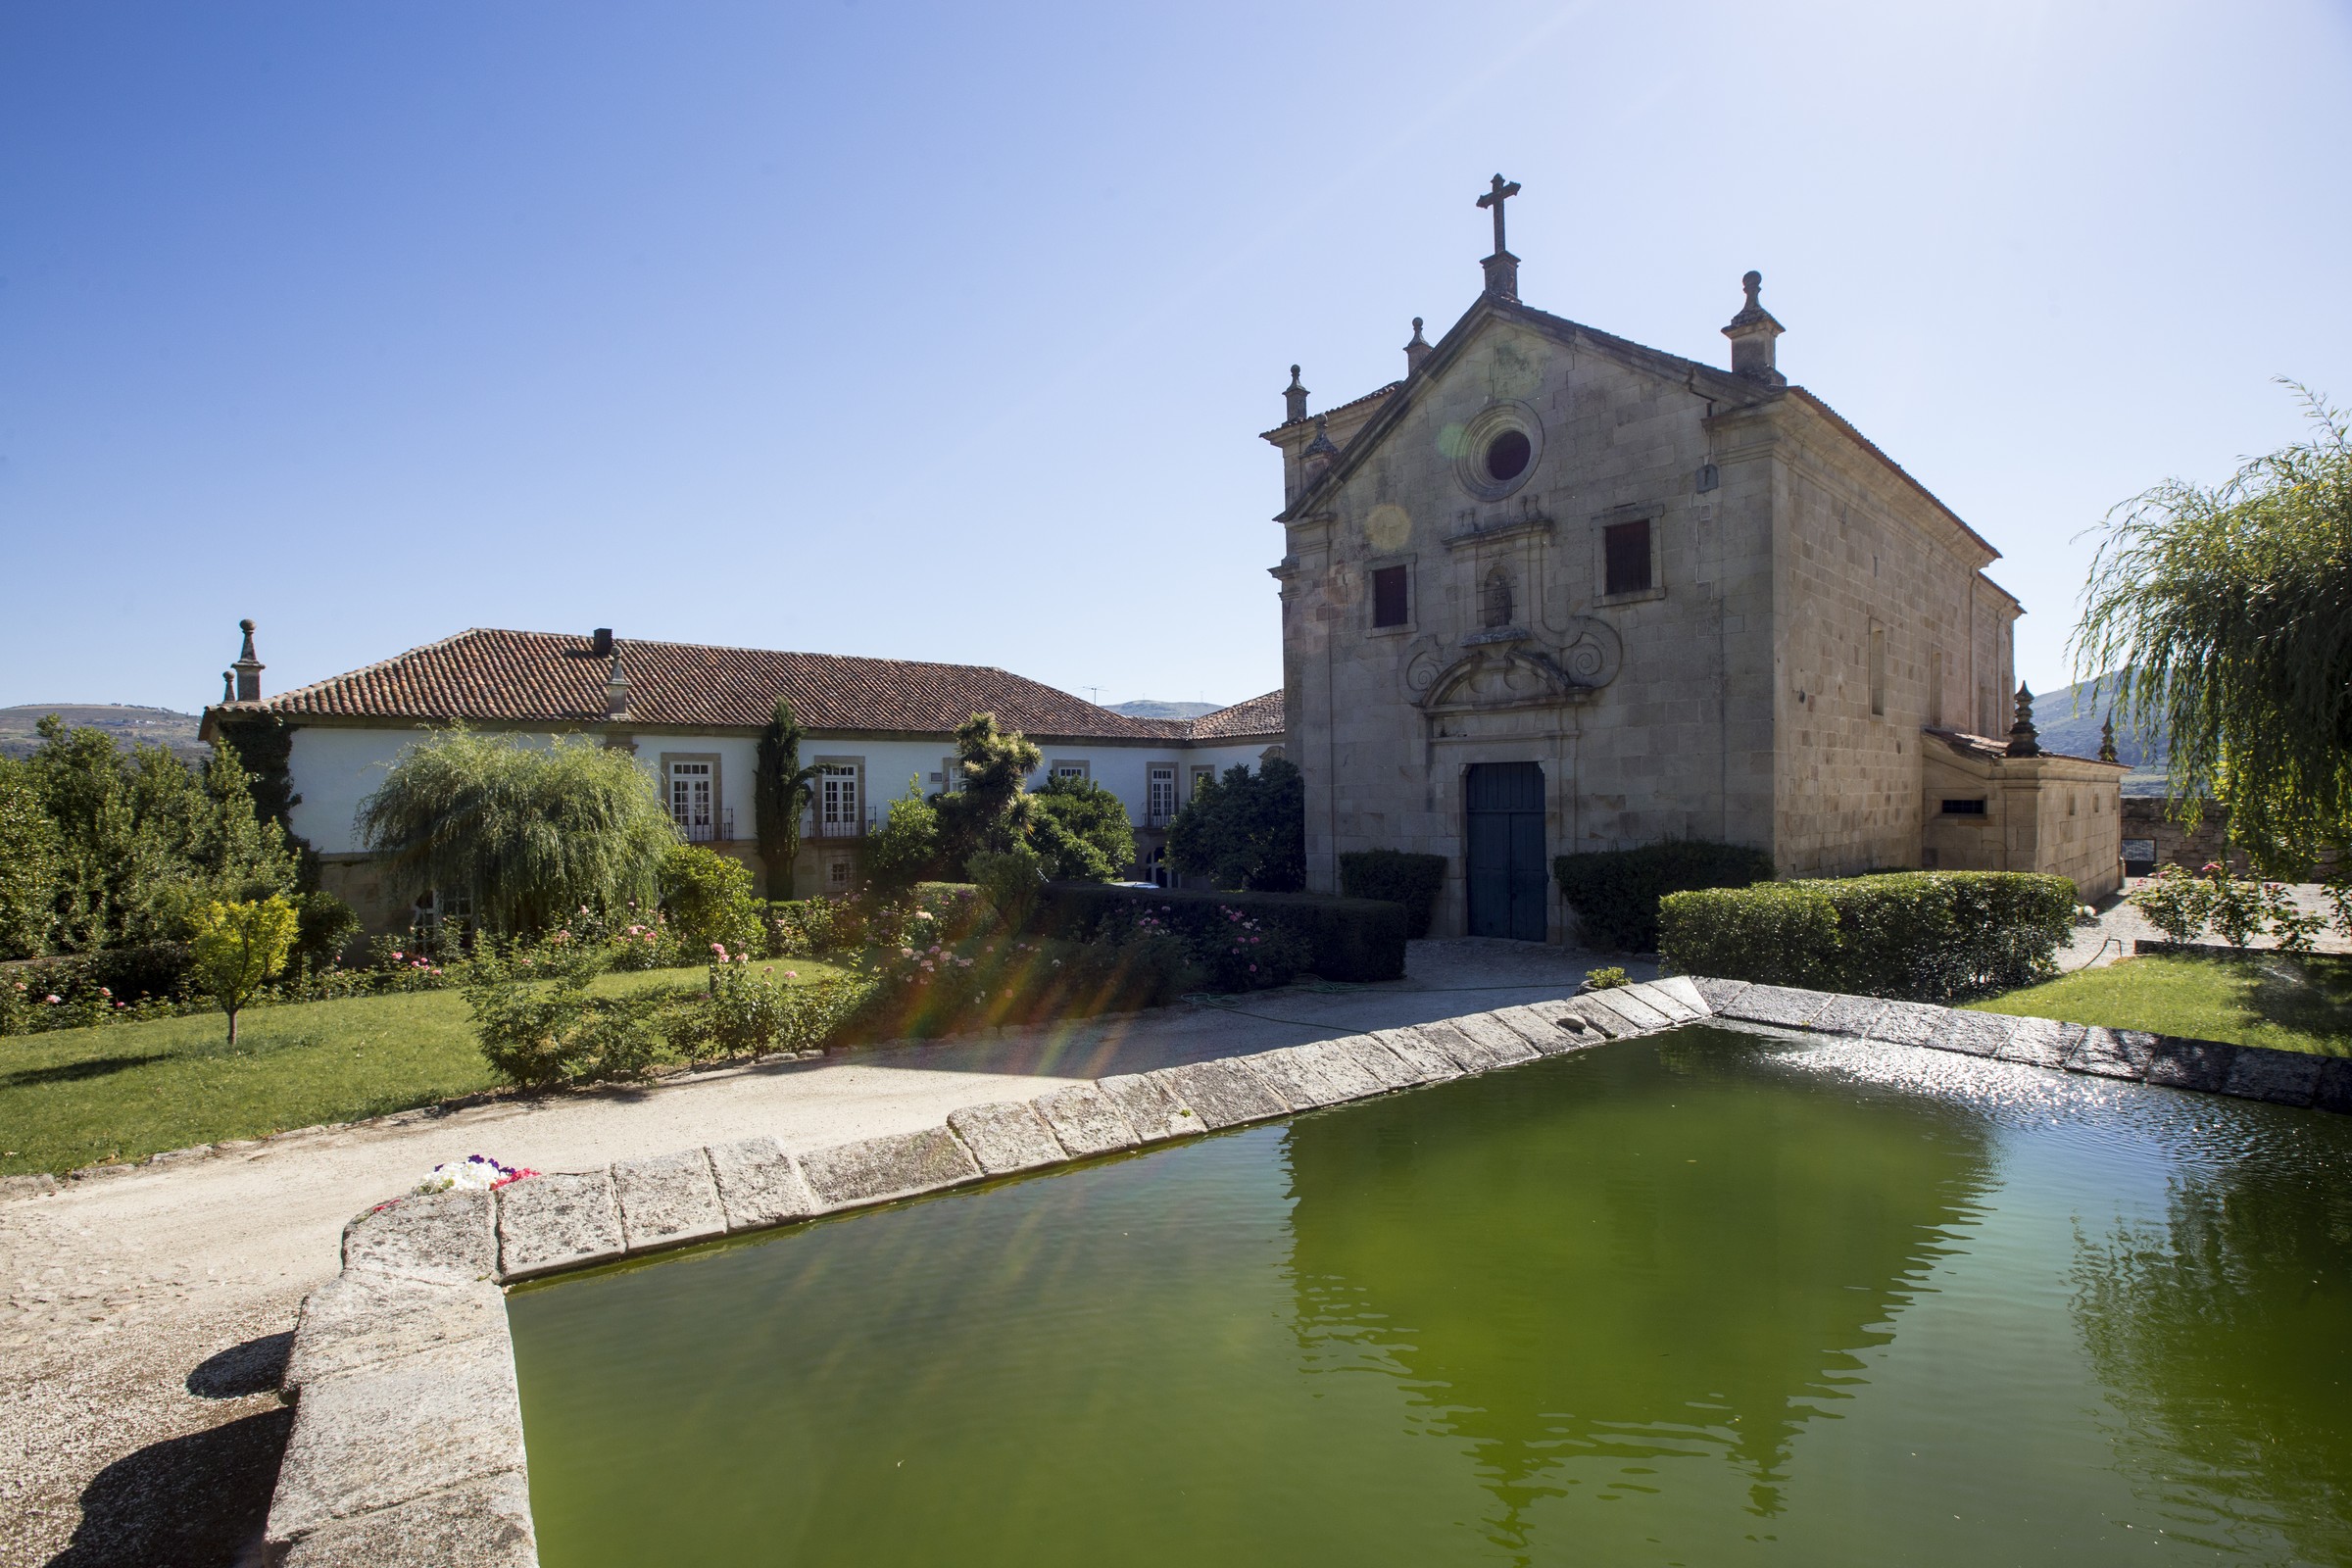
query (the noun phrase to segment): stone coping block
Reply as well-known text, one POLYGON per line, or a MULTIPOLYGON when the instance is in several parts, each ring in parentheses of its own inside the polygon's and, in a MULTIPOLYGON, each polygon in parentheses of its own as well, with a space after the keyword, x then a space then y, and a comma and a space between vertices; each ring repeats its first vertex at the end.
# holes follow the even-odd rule
POLYGON ((1305 1109, 1338 1103, 1385 1092, 1387 1086, 1360 1063, 1322 1052, 1315 1043, 1280 1049, 1238 1058, 1262 1079, 1295 1109, 1305 1109))
POLYGON ((2069 1072, 2137 1081, 2143 1079, 2154 1054, 2156 1036, 2141 1031, 2116 1030, 2100 1026, 2088 1026, 2063 1062, 2069 1072))
POLYGON ((1098 1080, 1097 1087, 1115 1103, 1144 1146, 1207 1131, 1200 1118, 1179 1102, 1164 1083, 1148 1074, 1122 1074, 1098 1080))
POLYGON ((460 1485, 524 1469, 525 1458, 511 1342, 503 1336, 452 1345, 368 1367, 365 1372, 314 1381, 302 1390, 270 1512, 269 1535, 273 1543, 288 1543, 331 1522, 401 1504, 460 1485))
POLYGON ((1579 1017, 1554 1004, 1547 1006, 1513 1005, 1495 1009, 1489 1015, 1513 1032, 1540 1054, 1563 1054, 1597 1042, 1604 1037, 1579 1017))
POLYGON ((709 1239, 726 1233, 726 1220, 706 1152, 697 1147, 668 1154, 615 1162, 612 1169, 627 1251, 633 1253, 709 1239))
POLYGON ((1400 1032, 1414 1034, 1448 1057, 1463 1075, 1477 1074, 1503 1065, 1503 1059, 1489 1053, 1483 1045, 1452 1026, 1450 1019, 1413 1025, 1400 1032))
POLYGON ((2228 1080, 2239 1048, 2232 1045, 2159 1035, 2149 1062, 2145 1081, 2150 1084, 2211 1093, 2220 1092, 2228 1080))
POLYGON ((535 1568, 538 1562, 526 1477, 520 1470, 504 1472, 358 1517, 325 1524, 293 1541, 280 1568, 385 1568, 389 1565, 439 1568, 535 1568))
POLYGON ((1815 1012, 1803 1027, 1811 1030, 1851 1036, 1859 1038, 1867 1037, 1887 1004, 1882 999, 1861 996, 1832 995, 1815 1012))
POLYGON ((1618 987, 1586 992, 1583 999, 1596 1006, 1615 1012, 1638 1032, 1649 1032, 1670 1026, 1675 1021, 1672 1017, 1634 995, 1632 987, 1618 987))
POLYGON ((493 1196, 488 1190, 474 1189, 401 1197, 356 1217, 343 1229, 342 1266, 445 1283, 457 1283, 495 1276, 500 1271, 492 1221, 493 1196))
POLYGON ((1635 999, 1677 1023, 1695 1021, 1707 1011, 1702 1005, 1694 1005, 1654 982, 1638 982, 1622 991, 1627 997, 1635 999))
POLYGON ((2240 1046, 2220 1091, 2227 1095, 2299 1107, 2312 1105, 2325 1058, 2305 1053, 2240 1046))
POLYGON ((1599 1004, 1590 995, 1572 998, 1564 1006, 1564 1012, 1577 1018, 1606 1039, 1628 1038, 1642 1032, 1620 1012, 1599 1004))
POLYGON ((1416 1087, 1428 1080, 1420 1068, 1406 1062, 1378 1039, 1370 1035, 1355 1035, 1329 1042, 1330 1049, 1347 1054, 1355 1065, 1378 1081, 1384 1089, 1391 1091, 1416 1087))
POLYGON ((1888 1001, 1884 1003, 1869 1028, 1867 1038, 1874 1042, 1931 1048, 1944 1028, 1948 1008, 1905 1001, 1888 1001))
POLYGON ((282 1383, 284 1390, 296 1392, 316 1381, 349 1374, 392 1360, 468 1341, 503 1339, 508 1332, 504 1297, 498 1286, 487 1280, 441 1284, 348 1267, 334 1279, 313 1291, 304 1301, 282 1383))
POLYGON ((1142 1142, 1115 1102, 1091 1083, 1081 1083, 1037 1097, 1031 1103, 1057 1140, 1072 1156, 1084 1157, 1137 1148, 1142 1142))
POLYGON ((1710 1016, 1715 1009, 1691 977, 1680 975, 1660 976, 1647 984, 1649 988, 1667 992, 1690 1009, 1695 1017, 1710 1016))
POLYGON ((1509 1065, 1535 1059, 1539 1053, 1518 1032, 1489 1012, 1477 1012, 1446 1020, 1453 1029, 1480 1045, 1496 1065, 1509 1065))
POLYGON ((1721 1013, 1729 1004, 1736 1002, 1750 986, 1750 982, 1700 976, 1687 977, 1694 990, 1705 1002, 1710 1011, 1721 1013))
POLYGON ((2085 1026, 2039 1018, 2012 1017, 2006 1040, 1992 1053, 1996 1059, 2054 1069, 2063 1069, 2067 1056, 2077 1044, 2085 1026))
POLYGON ((1062 1147, 1027 1102, 1000 1102, 957 1109, 948 1115, 948 1125, 971 1152, 983 1175, 1005 1175, 1054 1163, 1068 1158, 1062 1147))
POLYGON ((829 1209, 917 1195, 977 1179, 981 1171, 969 1152, 944 1126, 911 1133, 880 1136, 820 1149, 802 1156, 801 1166, 821 1207, 829 1209))
POLYGON ((1462 1075, 1462 1069, 1452 1054, 1412 1029, 1378 1030, 1368 1037, 1393 1054, 1421 1084, 1446 1081, 1462 1075))
POLYGON ((626 1250, 616 1195, 610 1170, 585 1173, 553 1173, 514 1182, 498 1190, 500 1264, 503 1277, 510 1280, 619 1257, 626 1250))
POLYGON ((1715 1012, 1721 1017, 1787 1028, 1805 1028, 1832 999, 1831 994, 1792 988, 1756 984, 1747 987, 1736 997, 1715 1003, 1715 1012))
POLYGON ((763 1228, 812 1215, 818 1204, 803 1173, 772 1137, 759 1137, 710 1146, 706 1151, 728 1230, 737 1231, 763 1228))
POLYGON ((2352 1058, 2324 1058, 2315 1080, 2312 1103, 2315 1108, 2341 1114, 2352 1114, 2352 1058))
POLYGON ((1148 1076, 1159 1081, 1211 1131, 1285 1114, 1290 1108, 1279 1101, 1260 1079, 1230 1059, 1217 1059, 1157 1070, 1148 1076))

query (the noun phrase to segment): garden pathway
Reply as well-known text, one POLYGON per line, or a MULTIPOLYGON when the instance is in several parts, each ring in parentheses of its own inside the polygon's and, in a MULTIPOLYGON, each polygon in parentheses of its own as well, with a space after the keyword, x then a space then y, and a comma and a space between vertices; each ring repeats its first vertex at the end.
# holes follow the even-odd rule
POLYGON ((1413 943, 1406 980, 1379 986, 1271 992, 1227 1007, 1188 1005, 1076 1026, 701 1074, 639 1090, 591 1093, 400 1117, 147 1165, 0 1205, 0 1568, 227 1564, 257 1535, 291 1415, 275 1398, 277 1369, 302 1297, 337 1270, 339 1229, 355 1212, 412 1187, 433 1164, 478 1152, 544 1170, 578 1169, 710 1142, 769 1133, 796 1150, 937 1123, 958 1105, 1031 1096, 1061 1083, 1233 1054, 1564 995, 1601 957, 1501 941, 1413 943))
MULTIPOLYGON (((2055 955, 2059 969, 2069 972, 2087 967, 2103 967, 2131 955, 2133 940, 2157 940, 2163 935, 2118 893, 2101 903, 2098 922, 2075 927, 2067 944, 2055 955)), ((2307 912, 2328 914, 2329 907, 2319 883, 2293 885, 2291 891, 2297 906, 2307 912)), ((2352 953, 2352 943, 2330 925, 2319 937, 2316 950, 2323 953, 2352 953)), ((2275 945, 2268 936, 2254 940, 2253 947, 2264 950, 2275 945)), ((2218 943, 2223 939, 2210 934, 2199 940, 2218 943)), ((2132 879, 2127 888, 2137 888, 2144 879, 2132 879)))

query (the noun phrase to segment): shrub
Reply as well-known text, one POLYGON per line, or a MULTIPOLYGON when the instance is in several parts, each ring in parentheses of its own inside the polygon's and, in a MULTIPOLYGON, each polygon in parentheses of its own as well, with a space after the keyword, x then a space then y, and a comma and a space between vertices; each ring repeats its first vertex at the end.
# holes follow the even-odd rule
POLYGON ((956 946, 902 947, 835 1025, 834 1038, 867 1040, 934 1036, 995 1025, 1039 1023, 1165 1004, 1181 993, 1190 968, 1182 946, 1169 938, 1146 935, 1122 941, 1082 943, 1003 939, 956 946))
POLYGON ((2170 941, 2181 943, 2192 941, 2205 928, 2210 903, 2210 893, 2204 881, 2191 875, 2179 865, 2167 863, 2155 875, 2129 896, 2129 901, 2170 941))
POLYGON ((1167 851, 1170 861, 1182 874, 1205 876, 1216 888, 1265 892, 1293 892, 1304 886, 1304 796, 1302 776, 1295 764, 1277 757, 1264 761, 1255 775, 1241 763, 1227 769, 1223 777, 1201 783, 1168 828, 1167 851))
POLYGON ((183 941, 161 941, 103 951, 72 961, 75 985, 93 989, 103 988, 113 999, 127 1003, 174 998, 186 991, 193 958, 191 946, 183 941))
POLYGON ((299 925, 294 954, 306 969, 317 970, 335 963, 360 927, 359 917, 350 905, 329 891, 316 890, 297 895, 293 900, 299 925))
POLYGON ((2282 884, 2271 883, 2264 886, 2265 911, 2279 952, 2305 954, 2315 951, 2316 940, 2326 923, 2325 917, 2315 911, 2305 911, 2294 903, 2290 890, 2282 884))
POLYGON ((1622 966, 1606 966, 1588 971, 1583 984, 1583 990, 1590 991, 1624 988, 1632 983, 1627 971, 1622 966))
POLYGON ((735 953, 764 950, 765 940, 750 869, 740 862, 701 845, 674 843, 663 855, 661 877, 662 906, 684 952, 706 956, 717 945, 735 953))
POLYGON ((668 1000, 653 992, 612 998, 590 995, 588 985, 603 965, 602 954, 583 952, 573 958, 501 960, 493 956, 480 959, 465 993, 482 1053, 494 1071, 510 1082, 526 1087, 615 1079, 640 1079, 648 1076, 665 1045, 659 1021, 668 1000))
POLYGON ((1347 853, 1339 857, 1342 892, 1352 898, 1385 900, 1402 905, 1406 910, 1406 934, 1409 940, 1428 936, 1437 901, 1444 886, 1447 861, 1443 856, 1385 850, 1347 853))
POLYGON ((2064 877, 2024 873, 1969 872, 1902 872, 1837 880, 1805 881, 1672 893, 1660 902, 1661 952, 1679 972, 1936 1002, 2030 984, 2050 974, 2053 955, 2070 930, 2075 901, 2074 885, 2064 877))
POLYGON ((2246 950, 2252 938, 2264 930, 2268 916, 2263 886, 2259 881, 2232 876, 2221 864, 2210 864, 2204 869, 2207 895, 2207 920, 2213 931, 2235 949, 2246 950))
POLYGON ((880 897, 893 897, 936 874, 941 857, 941 830, 937 808, 921 796, 917 779, 910 777, 906 795, 887 804, 883 819, 866 839, 858 868, 867 888, 880 897))
POLYGON ((1768 853, 1746 847, 1694 840, 1672 840, 1636 849, 1564 855, 1554 858, 1554 875, 1587 942, 1612 950, 1642 953, 1656 951, 1659 943, 1659 900, 1667 894, 1699 889, 1743 887, 1771 880, 1776 872, 1768 853))
POLYGON ((967 860, 967 872, 1007 929, 1016 930, 1023 926, 1045 881, 1041 858, 1024 844, 1005 851, 976 853, 967 860))
POLYGON ((1135 929, 1139 915, 1152 914, 1193 950, 1214 935, 1226 909, 1237 908, 1267 927, 1291 933, 1304 946, 1302 968, 1331 981, 1367 982, 1401 978, 1404 972, 1405 917, 1403 907, 1396 903, 1321 895, 1145 889, 1054 882, 1041 891, 1029 928, 1048 937, 1087 940, 1102 932, 1114 937, 1135 929))
POLYGON ((1137 858, 1133 829, 1123 802, 1112 791, 1089 779, 1054 776, 1030 796, 1032 843, 1046 859, 1046 873, 1051 879, 1111 881, 1127 874, 1137 858))

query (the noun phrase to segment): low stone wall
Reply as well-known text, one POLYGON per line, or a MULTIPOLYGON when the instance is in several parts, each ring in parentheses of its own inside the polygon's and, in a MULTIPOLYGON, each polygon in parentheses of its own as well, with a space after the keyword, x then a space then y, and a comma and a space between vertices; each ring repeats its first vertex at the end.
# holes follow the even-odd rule
MULTIPOLYGON (((2195 829, 2185 829, 2170 818, 2170 802, 2162 797, 2125 797, 2122 803, 2122 832, 2127 869, 2132 875, 2146 875, 2162 864, 2178 864, 2192 872, 2209 863, 2222 863, 2234 872, 2250 875, 2250 863, 2245 854, 2229 846, 2227 835, 2229 810, 2208 802, 2195 829)), ((2336 869, 2337 857, 2328 851, 2299 880, 2325 879, 2336 869)))
POLYGON ((360 1215, 344 1230, 342 1273, 305 1300, 285 1382, 297 1414, 267 1525, 271 1561, 289 1568, 536 1568, 525 1449, 502 1284, 1480 1073, 1708 1018, 1941 1049, 2032 1065, 2352 1113, 2352 1060, 1735 982, 1677 977, 1543 1004, 1064 1087, 1033 1099, 957 1109, 943 1126, 790 1154, 767 1137, 698 1148, 587 1172, 537 1176, 499 1190, 403 1198, 360 1215))

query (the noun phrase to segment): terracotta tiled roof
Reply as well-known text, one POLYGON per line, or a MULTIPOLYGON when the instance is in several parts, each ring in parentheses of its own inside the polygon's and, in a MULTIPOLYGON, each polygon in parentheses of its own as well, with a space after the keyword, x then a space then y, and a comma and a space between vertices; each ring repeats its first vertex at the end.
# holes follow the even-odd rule
POLYGON ((1260 696, 1188 720, 1189 738, 1195 741, 1267 737, 1279 737, 1285 729, 1284 692, 1279 689, 1260 696))
POLYGON ((1311 427, 1317 417, 1326 419, 1349 410, 1387 398, 1404 384, 1401 379, 1382 386, 1364 395, 1297 420, 1291 420, 1261 433, 1261 439, 1274 440, 1285 432, 1311 427))
MULTIPOLYGON (((801 724, 811 730, 945 734, 978 711, 994 711, 1007 728, 1066 739, 1154 739, 1167 731, 995 667, 614 639, 615 654, 629 683, 628 724, 700 728, 757 728, 768 722, 777 697, 788 698, 801 724)), ((475 628, 357 670, 254 703, 221 705, 214 714, 260 711, 299 717, 603 724, 612 658, 597 656, 586 636, 475 628)))

